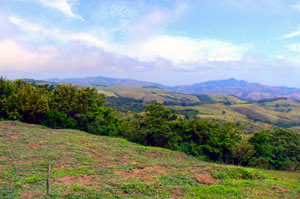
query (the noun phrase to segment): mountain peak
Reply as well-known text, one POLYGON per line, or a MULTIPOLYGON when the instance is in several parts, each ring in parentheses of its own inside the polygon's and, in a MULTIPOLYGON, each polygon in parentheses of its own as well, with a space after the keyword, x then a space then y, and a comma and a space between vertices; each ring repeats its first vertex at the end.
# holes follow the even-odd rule
POLYGON ((240 81, 234 78, 230 78, 224 81, 240 81))

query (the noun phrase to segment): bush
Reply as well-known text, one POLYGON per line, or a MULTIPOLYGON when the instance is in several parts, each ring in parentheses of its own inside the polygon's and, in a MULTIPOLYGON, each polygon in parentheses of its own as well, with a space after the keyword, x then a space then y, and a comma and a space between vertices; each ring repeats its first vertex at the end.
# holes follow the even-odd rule
POLYGON ((51 110, 49 111, 48 112, 46 118, 42 123, 42 124, 51 128, 58 129, 65 128, 74 129, 78 128, 76 120, 73 119, 67 116, 67 114, 55 110, 51 110))
POLYGON ((249 161, 248 165, 252 167, 255 167, 264 169, 268 169, 270 167, 269 160, 263 157, 255 158, 257 157, 252 157, 249 161))
POLYGON ((257 159, 253 159, 251 164, 257 165, 257 160, 268 160, 268 168, 273 169, 277 169, 281 170, 289 168, 292 163, 296 165, 300 164, 300 138, 298 133, 292 131, 281 129, 274 130, 262 131, 258 133, 254 134, 254 136, 249 139, 249 143, 254 146, 255 152, 254 157, 257 159))

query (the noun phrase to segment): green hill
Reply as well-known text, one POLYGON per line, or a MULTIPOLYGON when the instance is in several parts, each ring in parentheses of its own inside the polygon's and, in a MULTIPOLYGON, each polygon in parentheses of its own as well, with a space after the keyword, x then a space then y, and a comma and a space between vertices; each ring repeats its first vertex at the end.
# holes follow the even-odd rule
POLYGON ((207 119, 219 120, 236 123, 240 123, 244 127, 246 131, 251 132, 267 128, 290 128, 299 126, 300 110, 300 103, 297 101, 289 100, 282 98, 276 98, 260 100, 255 100, 245 99, 229 95, 196 95, 179 93, 168 90, 156 88, 121 87, 109 87, 97 86, 98 92, 106 96, 107 105, 110 106, 115 107, 122 112, 133 111, 142 112, 147 104, 154 102, 158 102, 163 104, 167 107, 176 110, 176 114, 191 114, 200 118, 207 119))
POLYGON ((104 86, 96 86, 100 94, 103 94, 108 97, 123 97, 136 99, 141 100, 146 103, 153 102, 153 101, 161 103, 166 103, 189 104, 212 103, 231 103, 229 104, 247 103, 247 100, 243 100, 237 97, 228 95, 202 95, 184 94, 165 89, 160 88, 146 87, 141 88, 139 87, 120 87, 114 86, 110 87, 104 86))
POLYGON ((68 199, 127 198, 138 199, 149 198, 207 198, 215 199, 262 198, 266 199, 287 198, 293 199, 300 198, 299 173, 280 172, 221 165, 204 162, 181 153, 158 148, 140 146, 122 139, 97 136, 74 130, 53 130, 41 126, 25 124, 18 122, 0 122, 0 198, 7 199, 14 199, 21 198, 25 199, 36 198, 64 198, 68 199), (48 164, 52 164, 52 169, 50 182, 51 188, 51 197, 45 197, 47 168, 48 164))

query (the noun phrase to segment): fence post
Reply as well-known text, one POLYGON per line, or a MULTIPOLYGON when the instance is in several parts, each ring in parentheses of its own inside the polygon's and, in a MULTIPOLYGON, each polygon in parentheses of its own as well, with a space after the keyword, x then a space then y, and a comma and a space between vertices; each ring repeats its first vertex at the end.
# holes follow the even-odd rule
POLYGON ((52 165, 48 164, 47 179, 47 194, 49 197, 50 193, 50 178, 51 166, 52 165))

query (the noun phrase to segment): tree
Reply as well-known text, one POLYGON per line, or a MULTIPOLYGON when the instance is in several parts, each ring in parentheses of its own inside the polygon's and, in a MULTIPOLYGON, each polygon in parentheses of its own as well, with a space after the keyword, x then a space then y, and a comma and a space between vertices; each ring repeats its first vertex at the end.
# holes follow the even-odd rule
POLYGON ((144 120, 141 124, 141 130, 145 132, 146 138, 146 143, 147 145, 164 147, 168 145, 170 140, 170 139, 174 134, 170 126, 170 122, 177 119, 176 115, 172 114, 171 110, 164 107, 163 106, 162 104, 158 103, 153 103, 146 107, 144 120))
MULTIPOLYGON (((298 166, 300 162, 300 140, 299 133, 293 131, 281 129, 277 129, 275 130, 270 130, 258 132, 254 136, 249 139, 249 143, 254 146, 255 154, 254 153, 255 160, 263 158, 268 161, 269 169, 286 169, 289 165, 289 164, 293 163, 298 166)), ((254 160, 251 162, 255 162, 254 160)))
POLYGON ((254 147, 245 141, 244 141, 240 143, 235 147, 234 146, 231 150, 234 158, 234 164, 239 165, 247 166, 249 163, 249 161, 253 156, 255 154, 254 147))
POLYGON ((91 122, 88 126, 88 132, 94 134, 104 135, 109 136, 116 136, 118 132, 119 124, 120 119, 118 118, 116 110, 106 107, 101 107, 101 108, 97 115, 95 119, 95 121, 91 122))
POLYGON ((197 156, 202 155, 206 156, 210 160, 227 162, 232 163, 234 158, 232 152, 232 148, 236 147, 241 141, 241 133, 239 128, 233 124, 225 123, 221 123, 210 121, 195 119, 187 121, 187 126, 183 130, 179 132, 182 139, 179 145, 186 150, 191 154, 197 156))
POLYGON ((30 84, 24 83, 19 83, 19 87, 17 92, 13 93, 6 98, 2 100, 2 105, 7 119, 17 120, 18 119, 25 122, 32 123, 37 123, 37 124, 41 123, 47 114, 49 110, 48 96, 48 92, 44 89, 40 88, 37 88, 30 84))
POLYGON ((79 89, 70 85, 63 85, 55 89, 51 97, 50 106, 51 110, 54 110, 65 114, 69 117, 73 118, 77 123, 79 129, 86 131, 90 128, 88 127, 90 123, 95 121, 98 114, 101 114, 101 108, 104 103, 103 97, 98 94, 95 88, 88 88, 90 87, 79 89))

